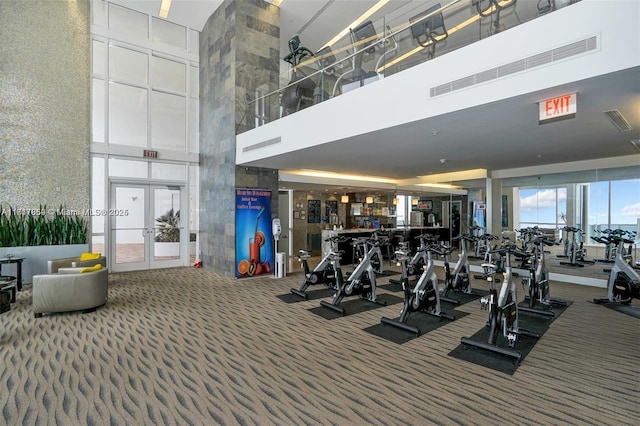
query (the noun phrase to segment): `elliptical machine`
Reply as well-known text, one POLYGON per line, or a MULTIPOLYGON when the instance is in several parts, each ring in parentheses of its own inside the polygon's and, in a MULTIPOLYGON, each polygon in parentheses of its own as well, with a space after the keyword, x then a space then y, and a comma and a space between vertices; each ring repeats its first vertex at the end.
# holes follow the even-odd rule
POLYGON ((625 255, 624 243, 633 244, 635 233, 626 232, 629 238, 625 238, 621 236, 612 236, 611 238, 617 240, 617 247, 615 261, 610 273, 607 286, 608 290, 607 298, 603 299, 594 299, 594 303, 602 304, 603 303, 611 303, 630 304, 633 298, 640 299, 640 273, 631 265, 631 255, 625 255))
POLYGON ((380 318, 383 325, 390 325, 405 330, 418 336, 422 333, 419 328, 406 324, 410 314, 413 312, 421 312, 441 318, 452 320, 456 318, 441 311, 438 279, 434 267, 434 263, 431 254, 433 252, 437 254, 443 255, 444 251, 441 247, 433 245, 424 249, 427 253, 427 262, 424 270, 414 287, 412 289, 408 276, 408 267, 407 263, 410 258, 408 249, 403 249, 396 251, 396 258, 402 267, 402 284, 404 292, 404 304, 398 320, 394 320, 384 317, 380 318))
POLYGON ((304 279, 301 285, 298 289, 290 288, 291 294, 297 295, 308 301, 308 296, 306 291, 309 286, 319 284, 323 284, 332 289, 336 289, 336 262, 339 268, 340 255, 344 252, 336 251, 337 244, 348 241, 344 237, 338 236, 333 236, 324 241, 330 243, 330 250, 322 259, 315 268, 311 271, 308 264, 308 258, 311 257, 310 251, 300 249, 298 257, 302 265, 304 272, 304 279))
POLYGON ((314 56, 313 52, 301 45, 299 37, 296 34, 288 43, 290 53, 282 59, 292 65, 290 82, 284 89, 282 93, 280 102, 285 116, 313 105, 315 100, 314 95, 316 87, 316 83, 305 75, 299 66, 303 59, 314 56))
POLYGON ((513 279, 510 259, 512 254, 524 257, 530 256, 530 254, 522 251, 510 244, 505 244, 502 248, 495 250, 504 254, 506 261, 505 270, 499 295, 496 288, 496 274, 497 266, 493 264, 481 264, 489 276, 490 288, 489 296, 480 298, 481 309, 489 311, 488 325, 490 329, 487 342, 478 341, 464 337, 460 339, 462 344, 481 348, 515 358, 519 362, 522 358, 522 353, 514 349, 520 335, 539 338, 539 334, 519 327, 516 285, 513 279), (497 338, 500 331, 507 340, 509 348, 497 346, 497 338))
POLYGON ((345 313, 344 309, 339 306, 344 297, 357 295, 364 300, 381 305, 386 306, 386 302, 377 300, 376 295, 376 281, 375 272, 371 263, 371 253, 378 247, 382 240, 373 240, 370 238, 353 238, 354 245, 359 245, 365 253, 362 259, 345 282, 342 275, 341 269, 336 271, 337 288, 331 302, 321 301, 320 305, 336 312, 343 316, 345 313))

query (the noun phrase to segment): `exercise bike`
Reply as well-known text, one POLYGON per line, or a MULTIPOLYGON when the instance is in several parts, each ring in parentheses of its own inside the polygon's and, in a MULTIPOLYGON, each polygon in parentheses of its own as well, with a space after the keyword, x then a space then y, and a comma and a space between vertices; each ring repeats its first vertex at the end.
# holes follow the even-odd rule
MULTIPOLYGON (((431 234, 422 234, 414 238, 420 241, 419 246, 415 253, 411 258, 407 265, 407 275, 413 276, 416 275, 420 275, 424 269, 428 261, 427 254, 428 245, 437 242, 438 236, 431 234)), ((402 280, 389 279, 389 283, 398 285, 402 284, 402 280)), ((404 249, 408 250, 408 244, 409 243, 403 243, 407 245, 404 249)), ((397 258, 397 251, 396 256, 397 258)))
POLYGON ((597 243, 603 244, 605 247, 605 254, 604 259, 598 259, 597 262, 608 263, 614 263, 616 254, 616 242, 613 241, 612 236, 616 236, 619 231, 623 231, 619 229, 614 230, 608 229, 603 230, 597 229, 595 231, 601 235, 595 236, 591 236, 590 238, 597 243))
POLYGON ((499 293, 496 288, 496 264, 481 264, 489 276, 490 288, 489 296, 480 298, 481 309, 489 312, 488 325, 490 329, 487 342, 477 341, 465 337, 461 338, 461 344, 472 346, 491 351, 514 358, 519 362, 522 358, 522 353, 514 349, 520 335, 539 338, 539 334, 519 327, 516 285, 513 279, 510 259, 512 254, 524 257, 531 255, 516 248, 512 245, 506 244, 503 248, 493 250, 505 255, 505 270, 499 293), (497 346, 497 339, 500 332, 508 341, 509 348, 497 346))
POLYGON ((381 248, 383 246, 389 246, 389 236, 379 231, 375 231, 368 237, 362 237, 371 242, 365 245, 362 245, 354 240, 353 239, 352 264, 356 264, 356 259, 360 262, 366 253, 369 252, 370 262, 376 274, 383 275, 384 273, 383 266, 384 260, 381 248), (378 244, 373 245, 372 241, 378 241, 378 244))
POLYGON ((640 272, 631 265, 631 255, 626 255, 624 248, 625 243, 633 244, 634 233, 626 233, 632 238, 625 238, 621 236, 613 236, 612 238, 617 240, 617 247, 615 261, 610 273, 607 286, 608 290, 607 298, 603 299, 594 299, 594 303, 602 304, 603 303, 611 303, 630 304, 633 298, 640 299, 640 272))
POLYGON ((584 267, 585 263, 592 264, 596 262, 585 259, 586 251, 583 247, 583 240, 582 240, 584 233, 580 228, 566 226, 562 228, 565 239, 564 255, 557 257, 565 257, 569 259, 567 262, 561 261, 559 265, 575 267, 584 267), (578 237, 580 240, 578 243, 578 237))
POLYGON ((484 233, 484 228, 476 225, 469 227, 470 232, 468 241, 472 242, 472 254, 467 256, 472 259, 481 259, 484 257, 485 251, 491 249, 485 245, 486 241, 481 238, 484 233))
POLYGON ((410 258, 408 250, 400 250, 395 252, 397 261, 401 264, 402 270, 402 284, 404 292, 404 304, 398 320, 394 320, 384 317, 380 318, 383 325, 390 325, 405 330, 418 336, 422 333, 419 328, 406 324, 410 314, 413 312, 421 312, 441 318, 455 320, 454 316, 445 313, 441 311, 438 279, 436 275, 431 253, 444 254, 444 250, 438 246, 431 246, 424 249, 427 253, 427 262, 424 270, 413 288, 411 286, 408 275, 408 262, 410 258))
POLYGON ((319 305, 332 310, 343 316, 345 313, 344 309, 339 306, 344 297, 357 295, 364 300, 381 305, 386 306, 386 302, 377 300, 376 295, 376 279, 375 272, 371 263, 371 253, 378 247, 382 240, 373 240, 369 238, 353 238, 354 244, 359 245, 365 253, 362 259, 346 280, 343 279, 341 269, 336 269, 336 282, 337 288, 331 302, 321 301, 319 305))
POLYGON ((310 252, 306 250, 299 250, 298 258, 302 265, 304 273, 304 279, 301 285, 298 289, 290 288, 291 294, 297 295, 308 301, 308 296, 306 291, 309 286, 319 284, 323 284, 332 289, 336 290, 336 276, 335 271, 337 262, 339 268, 339 263, 340 255, 344 253, 336 250, 338 243, 349 241, 345 238, 340 236, 334 236, 325 240, 325 242, 329 242, 330 247, 329 251, 322 259, 315 268, 311 271, 308 264, 308 258, 311 257, 310 252))
POLYGON ((529 265, 529 277, 522 277, 522 283, 523 287, 527 286, 528 292, 524 299, 528 301, 528 307, 521 307, 520 309, 527 312, 535 313, 554 317, 555 313, 549 309, 553 306, 568 306, 569 302, 551 298, 549 287, 549 274, 545 259, 546 258, 544 247, 556 245, 555 241, 550 240, 542 235, 538 235, 537 237, 529 239, 533 248, 532 255, 526 260, 529 265))
POLYGON ((373 250, 371 254, 371 260, 375 273, 383 275, 384 273, 384 257, 382 253, 382 247, 387 247, 387 253, 391 263, 390 246, 390 238, 389 233, 381 230, 375 230, 371 235, 371 239, 378 242, 374 247, 372 247, 373 250))
MULTIPOLYGON (((450 292, 456 292, 473 295, 482 295, 471 289, 470 275, 470 269, 467 251, 467 242, 475 242, 477 238, 465 235, 461 235, 453 239, 453 241, 461 240, 461 253, 459 254, 459 258, 455 266, 451 272, 446 271, 449 267, 449 262, 445 260, 445 272, 446 274, 445 285, 441 293, 441 297, 447 297, 450 292)), ((448 299, 449 302, 459 304, 459 300, 452 299, 448 299)))
MULTIPOLYGON (((485 252, 484 256, 483 263, 488 264, 494 264, 497 266, 496 273, 500 273, 504 272, 503 259, 501 255, 497 253, 492 251, 498 247, 494 246, 492 250, 491 242, 500 239, 496 236, 491 234, 485 234, 481 237, 484 241, 488 249, 485 252)), ((488 276, 486 272, 482 273, 484 274, 478 275, 479 274, 473 275, 475 279, 487 280, 488 276)))

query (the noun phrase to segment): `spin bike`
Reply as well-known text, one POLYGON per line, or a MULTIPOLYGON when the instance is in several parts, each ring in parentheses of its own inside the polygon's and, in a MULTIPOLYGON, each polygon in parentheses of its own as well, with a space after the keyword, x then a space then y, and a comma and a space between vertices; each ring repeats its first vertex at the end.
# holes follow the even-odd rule
MULTIPOLYGON (((497 265, 496 273, 500 273, 504 271, 502 256, 492 251, 491 245, 490 241, 494 241, 500 238, 496 236, 488 233, 481 237, 484 241, 486 245, 487 249, 484 254, 483 263, 487 264, 490 263, 497 265)), ((475 279, 487 280, 488 276, 485 272, 481 275, 474 275, 475 279)), ((498 247, 493 246, 493 250, 498 247)))
POLYGON ((299 250, 298 258, 302 265, 304 273, 304 279, 301 285, 298 289, 290 288, 291 294, 297 295, 308 301, 308 296, 306 291, 309 286, 319 284, 323 284, 332 289, 336 290, 336 273, 335 275, 336 266, 335 265, 337 261, 339 268, 339 263, 340 255, 344 252, 336 251, 338 243, 349 241, 342 236, 333 236, 324 241, 330 243, 330 250, 322 259, 315 268, 311 271, 308 264, 308 258, 311 257, 310 252, 306 250, 299 250))
MULTIPOLYGON (((429 245, 435 243, 439 237, 432 234, 422 234, 414 238, 420 241, 419 247, 407 265, 407 275, 418 275, 422 273, 428 260, 427 255, 427 249, 429 245)), ((389 283, 394 284, 402 284, 402 280, 389 279, 389 283)), ((404 249, 408 250, 408 247, 404 249)), ((396 256, 397 258, 397 251, 396 256)))
POLYGON ((559 265, 575 267, 584 267, 585 263, 592 264, 596 262, 587 260, 583 257, 586 255, 586 249, 583 248, 583 242, 582 240, 584 233, 580 228, 566 226, 562 228, 565 237, 564 255, 560 255, 557 257, 564 257, 570 260, 566 262, 562 260, 559 265))
POLYGON ((434 268, 434 264, 431 253, 443 255, 445 251, 438 246, 430 246, 424 249, 427 253, 427 262, 424 270, 414 287, 412 289, 408 276, 408 262, 410 258, 408 250, 402 250, 396 251, 396 258, 402 267, 402 284, 404 292, 404 304, 398 320, 394 320, 384 317, 380 318, 383 325, 390 325, 404 330, 419 336, 422 332, 419 328, 406 324, 409 316, 412 312, 421 312, 441 318, 454 320, 454 317, 441 311, 438 279, 434 268))
POLYGON ((336 270, 336 290, 331 302, 321 301, 319 305, 332 310, 342 315, 346 314, 344 309, 339 306, 344 297, 358 295, 361 299, 381 305, 386 306, 386 302, 377 300, 376 297, 376 281, 375 272, 371 263, 371 253, 384 241, 380 240, 373 240, 369 238, 353 238, 354 245, 360 246, 365 254, 360 262, 349 276, 346 281, 343 278, 341 269, 336 270))
MULTIPOLYGON (((457 292, 475 295, 480 295, 480 293, 474 292, 471 287, 469 262, 467 252, 467 242, 473 243, 477 238, 465 235, 461 235, 453 239, 453 241, 461 239, 461 253, 459 254, 459 258, 452 272, 447 271, 449 268, 449 262, 445 260, 445 268, 446 276, 445 285, 441 294, 442 297, 447 297, 450 292, 457 292)), ((459 300, 451 299, 448 302, 459 304, 459 300)))
POLYGON ((630 304, 633 298, 640 299, 640 273, 631 265, 631 255, 625 255, 624 244, 626 243, 633 244, 634 233, 630 233, 631 238, 625 238, 621 236, 611 237, 617 241, 618 247, 617 246, 615 261, 610 273, 607 286, 608 290, 607 298, 603 299, 594 299, 594 303, 602 304, 603 303, 611 303, 630 304))
POLYGON ((476 225, 469 227, 470 232, 468 241, 472 242, 472 254, 467 257, 474 259, 482 259, 486 250, 490 250, 486 245, 486 240, 482 239, 482 235, 484 234, 484 228, 476 225))
POLYGON ((371 235, 371 239, 378 242, 373 249, 371 256, 371 261, 375 272, 379 274, 384 274, 384 257, 381 248, 383 247, 387 247, 387 252, 390 262, 392 261, 390 251, 390 237, 388 233, 380 230, 375 230, 371 235))
POLYGON ((506 262, 504 275, 499 294, 496 288, 496 275, 497 267, 493 264, 481 264, 489 276, 490 288, 489 296, 480 298, 481 309, 489 311, 488 325, 490 329, 487 342, 478 341, 464 337, 460 339, 462 344, 480 348, 515 358, 519 362, 522 358, 522 353, 514 349, 520 335, 539 338, 540 334, 523 329, 519 327, 516 285, 512 275, 510 258, 512 254, 524 257, 531 255, 518 249, 511 245, 506 245, 500 249, 492 250, 505 255, 506 262), (497 346, 497 340, 500 330, 508 342, 509 348, 497 346))
POLYGON ((597 259, 597 262, 610 263, 614 263, 615 261, 616 244, 611 240, 610 235, 620 230, 614 230, 608 229, 602 230, 596 229, 594 231, 601 235, 589 237, 595 242, 605 245, 605 255, 604 259, 597 259))
POLYGON ((354 265, 357 258, 359 263, 368 251, 369 253, 370 262, 376 274, 384 274, 383 266, 384 260, 381 247, 385 246, 389 247, 389 236, 381 232, 383 231, 375 231, 368 237, 361 237, 367 239, 368 243, 367 245, 362 245, 355 242, 352 244, 354 248, 352 254, 352 262, 354 265), (378 244, 373 244, 373 241, 378 241, 378 244))
POLYGON ((554 241, 550 240, 542 235, 530 239, 533 252, 527 260, 529 264, 529 277, 522 277, 522 285, 528 287, 528 294, 524 297, 528 302, 528 307, 521 307, 520 309, 527 312, 536 313, 552 317, 556 316, 554 312, 549 309, 553 306, 567 306, 568 302, 551 298, 549 288, 549 275, 545 260, 545 251, 543 247, 557 245, 554 241))

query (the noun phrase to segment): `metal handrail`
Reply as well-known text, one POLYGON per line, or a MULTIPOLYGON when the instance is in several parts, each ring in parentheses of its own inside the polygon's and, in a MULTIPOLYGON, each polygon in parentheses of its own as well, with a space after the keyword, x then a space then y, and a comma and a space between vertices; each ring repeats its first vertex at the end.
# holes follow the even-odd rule
MULTIPOLYGON (((452 0, 450 3, 430 13, 425 15, 419 19, 403 26, 399 29, 388 34, 381 39, 379 43, 381 44, 386 43, 387 39, 392 38, 396 35, 408 29, 412 26, 448 9, 463 0, 452 0)), ((282 92, 288 88, 298 84, 302 80, 308 79, 318 74, 324 73, 328 69, 333 67, 336 65, 332 64, 312 73, 283 87, 277 89, 248 102, 247 101, 247 106, 257 102, 257 101, 269 98, 273 95, 282 92)), ((292 68, 292 70, 298 69, 303 66, 306 66, 323 58, 325 55, 318 57, 315 56, 303 62, 292 68)), ((364 48, 357 50, 349 54, 339 62, 344 62, 349 60, 370 47, 371 46, 365 46, 364 48)), ((367 43, 372 37, 361 40, 357 43, 352 45, 352 47, 361 44, 367 43)), ((349 50, 346 47, 331 53, 333 55, 349 50)), ((387 34, 386 28, 382 32, 387 34)))

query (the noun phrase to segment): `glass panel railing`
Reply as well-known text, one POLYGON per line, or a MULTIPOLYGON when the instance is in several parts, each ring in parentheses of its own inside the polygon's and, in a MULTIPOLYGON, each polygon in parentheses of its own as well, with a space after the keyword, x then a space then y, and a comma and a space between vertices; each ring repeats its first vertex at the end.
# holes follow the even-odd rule
POLYGON ((241 131, 257 127, 325 101, 446 54, 549 13, 580 0, 541 0, 537 2, 510 0, 453 0, 435 4, 423 10, 414 6, 396 9, 393 14, 360 23, 335 43, 324 47, 316 52, 308 50, 297 36, 289 41, 289 52, 283 59, 278 89, 270 91, 268 82, 246 97, 247 117, 241 131))

